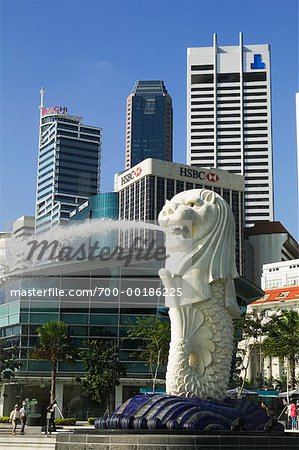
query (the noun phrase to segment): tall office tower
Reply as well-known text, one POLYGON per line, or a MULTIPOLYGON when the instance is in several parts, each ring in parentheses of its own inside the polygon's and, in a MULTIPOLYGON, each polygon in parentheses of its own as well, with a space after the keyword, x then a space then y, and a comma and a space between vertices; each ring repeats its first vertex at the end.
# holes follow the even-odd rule
POLYGON ((38 169, 36 199, 36 233, 43 232, 56 226, 65 224, 68 220, 70 211, 86 201, 91 196, 99 193, 100 177, 101 135, 101 128, 85 125, 81 117, 69 115, 66 107, 44 107, 44 91, 42 87, 41 94, 38 169))
POLYGON ((152 158, 169 161, 172 161, 172 145, 173 121, 172 100, 166 89, 163 81, 137 81, 132 92, 127 99, 126 130, 126 169, 130 168, 147 158, 152 158))
POLYGON ((215 33, 213 47, 188 48, 187 101, 187 156, 188 164, 198 166, 213 167, 244 175, 245 179, 245 226, 251 226, 256 222, 273 219, 272 145, 271 111, 270 48, 268 44, 258 45, 243 45, 243 36, 240 32, 239 46, 228 46, 218 47, 217 42, 217 37, 215 33))

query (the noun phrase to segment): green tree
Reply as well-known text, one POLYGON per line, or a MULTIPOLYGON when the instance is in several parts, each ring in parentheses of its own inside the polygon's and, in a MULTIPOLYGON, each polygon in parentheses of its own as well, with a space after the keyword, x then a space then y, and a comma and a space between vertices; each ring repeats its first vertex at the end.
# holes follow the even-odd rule
POLYGON ((143 318, 137 319, 137 325, 131 327, 128 333, 128 338, 138 339, 142 339, 142 344, 135 353, 136 356, 139 360, 144 361, 149 364, 150 372, 152 376, 153 388, 154 393, 159 369, 162 366, 166 366, 168 360, 170 337, 170 323, 158 317, 150 317, 145 319, 143 318))
POLYGON ((64 322, 56 321, 50 321, 37 328, 37 333, 39 337, 39 343, 30 353, 30 358, 38 360, 46 360, 50 362, 51 366, 51 379, 50 402, 51 405, 56 398, 56 381, 59 361, 74 361, 76 354, 74 347, 72 346, 68 331, 68 326, 64 322))
POLYGON ((85 371, 85 376, 83 379, 77 378, 77 380, 81 386, 85 395, 92 400, 104 404, 108 413, 110 414, 114 406, 114 390, 116 385, 119 385, 119 378, 126 375, 125 365, 118 360, 118 348, 107 341, 94 340, 89 342, 87 348, 80 352, 79 355, 83 362, 85 371))
POLYGON ((270 318, 264 328, 264 333, 266 337, 263 343, 263 351, 266 356, 272 356, 282 358, 286 358, 290 375, 290 379, 291 389, 295 389, 296 383, 295 371, 297 362, 299 358, 299 313, 293 310, 284 310, 270 318))
POLYGON ((6 338, 0 341, 0 383, 6 380, 8 380, 14 377, 14 373, 16 369, 20 368, 22 366, 18 360, 18 351, 17 347, 13 347, 9 346, 9 342, 6 338))
MULTIPOLYGON (((253 311, 248 313, 247 313, 234 321, 234 332, 235 348, 238 348, 232 369, 230 381, 230 387, 240 386, 240 391, 239 396, 242 396, 242 392, 245 386, 250 359, 253 352, 259 351, 260 355, 260 365, 262 360, 261 347, 263 328, 262 322, 263 324, 264 314, 253 311), (243 372, 243 376, 241 376, 241 372, 243 372)), ((262 376, 260 373, 260 384, 262 376)))

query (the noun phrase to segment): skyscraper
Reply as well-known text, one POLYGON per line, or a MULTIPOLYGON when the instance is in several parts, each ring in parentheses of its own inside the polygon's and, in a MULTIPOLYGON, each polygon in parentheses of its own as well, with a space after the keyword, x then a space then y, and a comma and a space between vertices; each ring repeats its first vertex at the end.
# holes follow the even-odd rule
POLYGON ((44 91, 42 87, 41 94, 38 169, 36 199, 36 232, 40 233, 56 226, 67 222, 69 218, 69 212, 84 202, 91 196, 99 193, 100 177, 101 133, 101 128, 85 125, 81 117, 69 115, 66 107, 44 107, 43 101, 44 97, 44 91))
POLYGON ((168 161, 172 161, 172 137, 173 123, 172 100, 166 89, 163 81, 137 81, 132 92, 127 99, 126 130, 126 169, 130 168, 147 158, 154 158, 168 161))
POLYGON ((239 45, 218 47, 217 37, 215 33, 213 47, 188 48, 187 96, 187 158, 188 164, 198 166, 213 167, 244 175, 245 179, 245 226, 251 226, 258 221, 273 220, 272 144, 271 109, 270 48, 268 44, 254 45, 243 45, 243 36, 240 32, 239 45))

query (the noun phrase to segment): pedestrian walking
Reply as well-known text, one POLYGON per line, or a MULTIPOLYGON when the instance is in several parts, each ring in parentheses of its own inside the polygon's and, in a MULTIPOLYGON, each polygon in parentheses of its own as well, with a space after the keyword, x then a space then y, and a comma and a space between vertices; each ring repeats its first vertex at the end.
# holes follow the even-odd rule
POLYGON ((27 420, 28 411, 27 409, 27 405, 25 401, 23 401, 22 406, 22 408, 20 410, 21 429, 21 433, 19 434, 25 434, 25 428, 27 420))
POLYGON ((20 423, 21 419, 20 409, 18 405, 19 404, 16 404, 10 414, 10 422, 11 422, 13 426, 12 430, 12 434, 16 434, 17 424, 20 423))

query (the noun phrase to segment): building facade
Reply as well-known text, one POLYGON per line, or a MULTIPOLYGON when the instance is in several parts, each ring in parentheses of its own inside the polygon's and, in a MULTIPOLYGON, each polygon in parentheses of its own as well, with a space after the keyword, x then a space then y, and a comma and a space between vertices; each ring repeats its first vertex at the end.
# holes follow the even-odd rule
POLYGON ((299 286, 299 259, 291 260, 280 262, 273 263, 269 264, 264 264, 262 270, 262 277, 261 286, 263 290, 272 289, 291 286, 299 286))
MULTIPOLYGON (((246 378, 250 381, 258 381, 262 384, 270 380, 275 383, 284 377, 288 378, 287 371, 287 361, 277 357, 265 356, 262 350, 262 344, 264 337, 262 334, 259 339, 259 343, 251 350, 248 349, 252 344, 249 342, 247 354, 248 362, 248 368, 246 378)), ((248 306, 248 313, 253 312, 265 321, 270 317, 277 314, 282 311, 291 309, 299 313, 299 284, 290 286, 284 286, 274 289, 265 289, 265 295, 248 306)), ((296 375, 298 378, 299 372, 299 366, 297 362, 296 367, 296 375)), ((277 264, 273 264, 272 270, 277 268, 277 264)), ((290 277, 292 277, 293 267, 290 270, 290 277)), ((271 265, 267 265, 269 270, 271 265)), ((285 265, 286 273, 288 271, 285 265)), ((294 262, 292 265, 296 265, 294 262)))
POLYGON ((70 220, 102 219, 118 219, 119 207, 118 197, 118 193, 114 192, 109 192, 105 193, 101 193, 91 197, 84 203, 79 206, 74 210, 70 214, 70 220))
POLYGON ((82 118, 67 114, 67 107, 43 107, 43 90, 41 91, 40 126, 38 164, 36 200, 36 233, 44 232, 58 225, 63 225, 68 221, 70 212, 83 203, 91 196, 99 193, 100 181, 101 135, 101 128, 85 125, 82 118))
POLYGON ((271 119, 270 47, 266 44, 260 45, 243 45, 243 36, 240 32, 239 46, 218 46, 216 33, 212 47, 188 48, 187 88, 187 163, 195 166, 212 167, 243 175, 245 179, 245 226, 251 226, 255 223, 264 220, 273 220, 272 134, 271 119))
POLYGON ((245 236, 245 274, 247 278, 258 286, 261 286, 261 280, 263 265, 267 264, 294 260, 299 258, 299 250, 298 243, 280 222, 277 221, 271 222, 266 221, 257 223, 252 227, 246 229, 245 236))
POLYGON ((23 216, 14 221, 13 226, 13 238, 18 239, 25 239, 34 234, 35 226, 35 217, 31 216, 23 216))
POLYGON ((190 189, 205 188, 213 190, 223 197, 231 207, 234 214, 236 226, 236 257, 237 267, 240 273, 243 274, 243 202, 244 180, 242 176, 230 173, 222 170, 208 169, 154 159, 149 158, 128 170, 116 175, 115 180, 115 189, 119 194, 119 218, 124 219, 138 221, 156 221, 161 210, 167 199, 170 200, 175 194, 190 189))
POLYGON ((172 100, 162 80, 137 81, 132 92, 127 99, 126 126, 126 170, 147 158, 154 158, 168 161, 172 161, 172 147, 173 121, 172 100))

